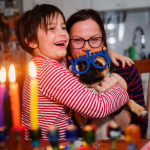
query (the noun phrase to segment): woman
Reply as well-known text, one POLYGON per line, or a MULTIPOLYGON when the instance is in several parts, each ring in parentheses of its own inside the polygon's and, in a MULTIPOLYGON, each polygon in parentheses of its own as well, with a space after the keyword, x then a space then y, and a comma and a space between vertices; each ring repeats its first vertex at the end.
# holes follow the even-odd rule
MULTIPOLYGON (((86 45, 89 49, 92 48, 96 48, 96 46, 92 44, 92 40, 99 40, 99 45, 97 45, 97 47, 102 46, 106 46, 107 48, 106 35, 102 20, 101 21, 100 15, 99 13, 91 9, 84 10, 84 9, 75 13, 71 16, 70 17, 67 22, 67 30, 69 34, 70 38, 70 43, 68 47, 68 50, 67 55, 73 57, 74 59, 79 52, 81 53, 87 49, 85 49, 86 45), (76 41, 80 41, 80 45, 75 45, 76 41)), ((117 65, 117 67, 114 72, 117 73, 125 79, 127 83, 128 87, 128 91, 129 97, 142 106, 145 107, 143 91, 142 84, 139 74, 135 66, 133 65, 129 67, 126 64, 125 68, 123 63, 123 67, 122 69, 120 62, 118 67, 117 65)), ((142 117, 140 118, 130 111, 123 109, 119 114, 114 116, 114 120, 120 124, 123 130, 124 130, 124 128, 130 124, 139 124, 141 128, 143 137, 147 129, 148 122, 148 118, 146 117, 142 117)), ((109 55, 113 53, 113 52, 109 50, 108 53, 109 55)), ((124 58, 128 60, 127 62, 130 62, 130 59, 124 58)), ((68 62, 68 67, 70 64, 70 62, 68 62)), ((116 62, 114 64, 118 65, 116 62)))

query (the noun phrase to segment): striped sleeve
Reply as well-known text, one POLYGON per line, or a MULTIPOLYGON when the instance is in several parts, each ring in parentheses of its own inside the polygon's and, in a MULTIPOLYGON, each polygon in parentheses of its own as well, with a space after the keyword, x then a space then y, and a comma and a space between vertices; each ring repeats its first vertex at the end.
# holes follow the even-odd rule
POLYGON ((76 111, 82 115, 86 117, 88 117, 101 118, 106 116, 117 110, 127 102, 129 98, 127 92, 121 84, 116 85, 115 87, 107 92, 100 94, 96 94, 91 91, 90 91, 84 86, 78 82, 76 78, 71 75, 65 68, 53 63, 47 63, 41 70, 40 76, 40 80, 39 84, 41 91, 42 94, 48 98, 58 102, 69 107, 70 108, 76 111))
MULTIPOLYGON (((130 67, 126 65, 125 68, 122 68, 120 63, 120 66, 114 71, 123 77, 126 81, 128 86, 128 90, 129 98, 132 99, 138 104, 144 107, 145 107, 145 103, 144 98, 142 82, 139 74, 137 68, 133 65, 130 67)), ((147 115, 146 117, 139 117, 135 114, 133 112, 129 111, 131 115, 131 119, 130 124, 136 124, 140 125, 142 132, 142 136, 144 136, 145 132, 146 134, 148 123, 148 119, 147 115)))

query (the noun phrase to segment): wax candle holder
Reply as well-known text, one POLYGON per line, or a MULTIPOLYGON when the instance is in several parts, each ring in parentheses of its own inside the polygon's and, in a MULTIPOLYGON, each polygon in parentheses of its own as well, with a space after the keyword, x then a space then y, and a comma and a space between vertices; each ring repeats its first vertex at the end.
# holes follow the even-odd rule
POLYGON ((58 150, 59 148, 58 144, 59 136, 59 131, 57 126, 53 125, 52 125, 48 128, 47 135, 48 139, 50 142, 53 148, 53 150, 58 150))
POLYGON ((121 129, 119 125, 117 123, 113 122, 109 124, 108 123, 107 130, 107 135, 110 139, 110 150, 116 150, 116 143, 117 137, 118 139, 121 135, 121 129))
POLYGON ((3 127, 0 127, 0 149, 4 149, 5 147, 5 145, 6 139, 7 141, 9 137, 8 132, 8 127, 7 129, 4 125, 3 127))
POLYGON ((40 141, 39 141, 41 137, 41 128, 40 127, 37 129, 31 129, 27 130, 29 131, 29 136, 31 139, 31 145, 36 148, 37 147, 39 147, 40 141))
POLYGON ((85 142, 87 143, 88 147, 89 150, 90 150, 94 149, 95 135, 95 127, 94 129, 93 125, 86 125, 83 129, 82 133, 82 137, 85 142))
POLYGON ((19 126, 14 126, 11 128, 10 135, 10 142, 14 144, 13 145, 17 146, 16 147, 16 149, 21 149, 22 147, 22 145, 24 141, 25 131, 26 127, 23 125, 17 125, 19 126))
POLYGON ((138 143, 141 137, 141 130, 139 126, 134 124, 130 124, 129 126, 125 128, 125 139, 128 144, 127 148, 129 149, 127 150, 136 150, 137 148, 138 143))
POLYGON ((78 130, 76 126, 72 124, 70 125, 68 125, 65 132, 66 140, 69 140, 70 142, 70 150, 74 150, 75 148, 74 141, 77 140, 78 136, 78 130))

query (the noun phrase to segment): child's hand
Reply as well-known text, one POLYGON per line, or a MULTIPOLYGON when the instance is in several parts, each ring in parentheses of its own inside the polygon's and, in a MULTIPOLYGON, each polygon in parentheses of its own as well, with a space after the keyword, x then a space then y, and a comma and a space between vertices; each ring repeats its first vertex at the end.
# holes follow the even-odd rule
POLYGON ((122 67, 124 68, 126 63, 127 63, 129 67, 130 66, 135 63, 128 57, 124 56, 123 56, 116 52, 112 50, 108 50, 108 54, 111 59, 111 60, 113 63, 114 64, 117 66, 119 66, 119 63, 116 61, 118 60, 122 62, 122 67))
POLYGON ((111 89, 117 84, 118 84, 118 79, 114 76, 109 76, 109 74, 103 79, 104 80, 99 83, 101 84, 99 84, 95 87, 93 88, 99 92, 97 93, 103 93, 111 89))
POLYGON ((69 68, 69 72, 79 80, 79 77, 80 75, 72 71, 72 65, 70 65, 69 68))
POLYGON ((99 92, 97 93, 103 93, 111 89, 117 84, 119 83, 123 85, 126 90, 127 90, 127 84, 125 80, 119 75, 115 73, 112 73, 112 76, 111 76, 108 74, 103 80, 100 84, 93 88, 99 92))

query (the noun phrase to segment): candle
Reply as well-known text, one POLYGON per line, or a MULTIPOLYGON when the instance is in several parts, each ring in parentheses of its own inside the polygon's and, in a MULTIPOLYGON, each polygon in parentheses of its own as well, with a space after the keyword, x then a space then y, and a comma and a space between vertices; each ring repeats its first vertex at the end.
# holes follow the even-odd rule
POLYGON ((5 82, 6 80, 6 71, 4 67, 2 67, 0 71, 0 127, 3 127, 3 102, 6 88, 5 82))
POLYGON ((19 126, 20 124, 20 106, 19 91, 19 86, 17 82, 16 81, 15 69, 14 65, 10 65, 9 70, 9 83, 10 81, 9 88, 9 92, 11 105, 12 117, 13 126, 19 126))
POLYGON ((38 80, 36 78, 36 69, 35 64, 31 61, 29 64, 29 74, 31 78, 30 83, 30 117, 31 125, 31 129, 34 130, 38 128, 38 115, 37 117, 38 111, 38 101, 37 103, 38 99, 37 91, 38 85, 38 80))

